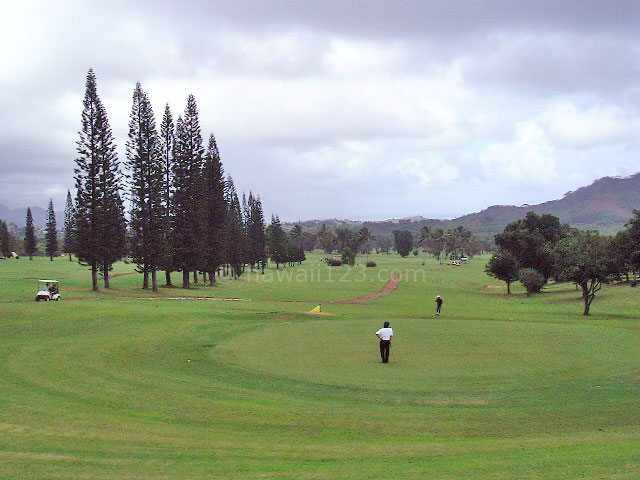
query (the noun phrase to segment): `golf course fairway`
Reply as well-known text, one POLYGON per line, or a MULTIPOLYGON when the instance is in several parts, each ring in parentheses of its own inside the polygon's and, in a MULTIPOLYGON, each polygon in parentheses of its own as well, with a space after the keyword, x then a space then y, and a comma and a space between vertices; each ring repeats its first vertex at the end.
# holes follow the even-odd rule
POLYGON ((111 289, 91 292, 88 270, 64 258, 2 261, 0 267, 0 479, 485 479, 640 479, 640 292, 626 283, 607 285, 596 296, 590 317, 583 317, 581 300, 573 285, 550 283, 541 293, 527 298, 519 285, 508 296, 501 283, 484 275, 485 255, 459 268, 441 264, 431 258, 373 255, 377 268, 325 267, 318 252, 296 267, 246 275, 237 281, 222 279, 217 287, 161 288, 157 295, 140 289, 141 276, 125 263, 115 265, 111 289), (33 302, 37 278, 59 279, 62 302, 33 302), (375 331, 389 320, 394 331, 389 364, 381 364, 375 331), (356 304, 332 303, 380 292, 393 273, 401 272, 397 290, 372 301, 356 304), (436 293, 444 298, 443 316, 434 316, 436 293), (307 314, 319 303, 325 315, 307 314))

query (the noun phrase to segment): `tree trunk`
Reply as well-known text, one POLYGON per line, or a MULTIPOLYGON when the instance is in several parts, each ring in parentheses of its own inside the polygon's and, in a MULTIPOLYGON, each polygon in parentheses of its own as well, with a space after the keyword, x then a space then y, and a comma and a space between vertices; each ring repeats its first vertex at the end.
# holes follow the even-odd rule
POLYGON ((69 260, 71 263, 72 259, 72 254, 71 253, 67 254, 69 255, 69 260))
POLYGON ((592 295, 589 294, 589 292, 588 288, 586 284, 581 284, 583 285, 580 285, 582 289, 582 294, 584 303, 584 307, 583 314, 585 316, 589 315, 589 309, 592 298, 592 295))
POLYGON ((145 264, 144 263, 143 270, 143 284, 142 289, 146 289, 145 290, 149 288, 149 270, 147 265, 145 264))
POLYGON ((193 271, 193 284, 198 283, 198 273, 197 271, 193 271))
POLYGON ((510 294, 511 294, 510 287, 510 283, 512 282, 506 282, 507 286, 507 293, 510 294))
POLYGON ((104 288, 106 289, 110 288, 109 270, 109 266, 106 262, 103 265, 104 270, 103 274, 104 288))
POLYGON ((216 280, 215 270, 209 272, 209 280, 210 286, 215 286, 216 280))
POLYGON ((171 272, 168 270, 166 270, 165 273, 165 283, 167 287, 170 287, 174 285, 172 285, 171 276, 171 272))
POLYGON ((156 268, 154 267, 153 266, 151 271, 152 283, 152 291, 154 292, 158 292, 157 277, 156 272, 156 268))
POLYGON ((92 290, 97 292, 99 290, 98 286, 97 269, 98 271, 96 262, 93 262, 91 266, 92 278, 92 290))
POLYGON ((584 308, 583 315, 588 316, 589 314, 590 304, 593 298, 592 296, 588 295, 583 297, 584 301, 584 308))
POLYGON ((207 273, 208 272, 204 271, 202 273, 202 279, 203 283, 207 284, 207 273))
POLYGON ((50 261, 53 261, 53 256, 50 256, 50 261))
POLYGON ((189 280, 189 270, 185 269, 183 269, 182 274, 183 275, 182 288, 189 288, 190 285, 189 280))

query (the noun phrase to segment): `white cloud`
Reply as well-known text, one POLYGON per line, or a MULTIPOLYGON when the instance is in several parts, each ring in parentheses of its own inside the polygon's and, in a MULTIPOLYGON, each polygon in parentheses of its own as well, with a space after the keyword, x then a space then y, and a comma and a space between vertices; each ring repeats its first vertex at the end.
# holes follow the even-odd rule
POLYGON ((585 10, 564 3, 549 16, 526 2, 507 2, 489 12, 481 5, 467 5, 464 16, 451 3, 426 2, 400 6, 385 1, 343 4, 299 2, 281 7, 262 2, 172 2, 138 3, 52 2, 34 1, 8 3, 0 19, 0 38, 4 45, 0 75, 0 196, 22 197, 33 205, 38 194, 44 207, 50 193, 57 204, 64 202, 64 190, 71 186, 85 75, 90 66, 97 72, 99 89, 123 160, 132 90, 138 79, 150 95, 158 124, 167 101, 175 118, 182 112, 189 92, 197 97, 203 134, 216 133, 226 171, 235 178, 238 189, 257 192, 286 218, 317 216, 375 216, 477 210, 495 201, 531 201, 590 182, 596 175, 630 173, 640 168, 637 102, 632 95, 637 76, 638 28, 620 20, 619 5, 593 16, 573 15, 585 10), (45 166, 53 168, 56 177, 34 175, 45 166))
POLYGON ((613 105, 600 105, 580 110, 572 103, 564 102, 554 105, 541 115, 541 121, 546 127, 552 140, 567 147, 589 147, 601 144, 614 143, 621 140, 626 139, 632 135, 637 136, 639 124, 639 119, 632 116, 621 108, 613 105))
POLYGON ((535 122, 529 121, 520 124, 516 127, 515 138, 509 142, 495 142, 488 145, 480 155, 480 161, 488 177, 493 178, 502 178, 506 181, 515 181, 528 183, 532 180, 545 183, 555 180, 556 172, 556 154, 543 129, 535 122))

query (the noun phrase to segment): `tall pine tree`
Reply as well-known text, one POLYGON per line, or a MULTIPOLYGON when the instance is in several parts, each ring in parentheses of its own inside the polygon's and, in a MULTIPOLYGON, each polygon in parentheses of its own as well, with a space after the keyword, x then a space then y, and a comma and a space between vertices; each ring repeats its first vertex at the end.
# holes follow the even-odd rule
POLYGON ((11 253, 11 247, 10 243, 11 243, 7 225, 4 221, 0 221, 0 255, 3 257, 9 257, 11 253))
POLYGON ((37 241, 35 235, 35 231, 32 214, 30 209, 28 206, 26 216, 26 221, 24 243, 24 249, 30 260, 32 260, 34 254, 37 250, 37 241))
POLYGON ((50 200, 47 212, 47 216, 45 238, 46 242, 45 245, 45 249, 46 255, 50 257, 50 261, 53 261, 53 257, 57 254, 58 249, 57 226, 53 204, 51 198, 50 200))
POLYGON ((172 177, 173 165, 173 152, 175 137, 175 132, 173 118, 168 103, 166 103, 160 129, 160 137, 162 153, 162 158, 164 174, 163 180, 164 186, 164 213, 163 236, 164 251, 161 266, 165 271, 165 284, 172 287, 171 272, 175 270, 174 263, 173 246, 174 236, 173 232, 174 218, 172 206, 173 176, 172 177))
POLYGON ((172 204, 174 216, 174 263, 177 269, 182 271, 183 279, 183 288, 188 288, 190 284, 189 273, 196 270, 202 263, 202 230, 200 193, 201 179, 204 152, 196 102, 193 95, 189 95, 183 118, 179 117, 176 123, 176 131, 173 160, 173 178, 174 190, 172 200, 172 204))
POLYGON ((137 264, 139 270, 143 272, 143 288, 148 288, 149 272, 151 275, 152 291, 158 292, 156 273, 163 258, 164 248, 164 235, 165 211, 163 198, 165 194, 163 161, 160 140, 157 133, 151 104, 146 93, 142 89, 140 83, 137 83, 133 95, 133 103, 129 125, 129 138, 127 142, 127 166, 130 172, 130 199, 131 203, 130 222, 132 233, 132 258, 137 264))
POLYGON ((97 93, 96 77, 92 69, 87 73, 85 96, 83 102, 82 124, 77 143, 77 155, 75 168, 76 196, 74 239, 74 249, 80 263, 90 266, 92 277, 92 289, 98 291, 97 276, 99 269, 103 275, 105 288, 109 288, 109 271, 113 263, 123 257, 126 251, 126 225, 123 205, 120 193, 122 179, 119 168, 113 136, 104 107, 97 93))
POLYGON ((249 261, 252 270, 256 265, 260 267, 263 274, 266 260, 265 247, 265 224, 260 197, 254 198, 250 191, 248 202, 249 216, 247 224, 247 248, 249 255, 249 261))
POLYGON ((288 252, 289 242, 287 236, 282 228, 278 215, 272 215, 271 223, 266 230, 266 244, 271 256, 272 261, 275 263, 278 269, 280 264, 285 264, 288 260, 288 252))
POLYGON ((213 134, 210 135, 203 168, 203 180, 201 201, 204 209, 203 214, 204 244, 202 270, 208 273, 210 285, 215 285, 216 272, 225 259, 226 234, 225 221, 227 213, 227 205, 225 201, 225 181, 219 151, 213 134))
POLYGON ((73 243, 74 219, 74 208, 72 198, 69 190, 67 193, 66 203, 64 213, 64 225, 63 248, 64 252, 68 254, 69 258, 69 261, 72 261, 73 243))
POLYGON ((232 178, 229 176, 227 180, 226 197, 227 209, 226 227, 227 241, 227 262, 231 267, 234 280, 240 277, 242 271, 242 267, 245 248, 244 228, 241 207, 232 178))
POLYGON ((291 263, 297 262, 301 265, 301 262, 305 260, 305 256, 303 246, 303 232, 302 228, 299 224, 295 224, 289 233, 289 236, 291 240, 290 249, 288 258, 291 263))

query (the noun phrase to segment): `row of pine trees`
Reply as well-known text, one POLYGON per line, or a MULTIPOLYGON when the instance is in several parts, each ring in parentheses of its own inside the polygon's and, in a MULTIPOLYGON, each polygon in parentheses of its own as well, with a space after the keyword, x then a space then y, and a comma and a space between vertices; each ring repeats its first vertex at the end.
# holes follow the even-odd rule
POLYGON ((79 135, 75 173, 76 198, 74 204, 69 193, 65 210, 65 251, 74 253, 80 262, 90 267, 93 289, 98 290, 98 274, 102 275, 105 289, 109 287, 109 272, 115 262, 129 255, 143 276, 143 288, 158 289, 157 271, 165 271, 165 283, 171 287, 171 272, 182 272, 182 286, 186 288, 198 280, 198 271, 212 286, 221 267, 237 279, 246 264, 264 269, 266 258, 265 222, 260 198, 251 194, 240 203, 232 178, 225 176, 216 139, 211 134, 205 147, 199 121, 196 101, 193 95, 189 95, 184 113, 174 121, 167 103, 158 131, 149 97, 139 82, 134 89, 126 150, 126 175, 122 172, 116 153, 116 147, 105 109, 98 95, 95 74, 91 69, 87 75, 81 128, 79 135), (124 191, 130 204, 129 221, 125 219, 124 191))

